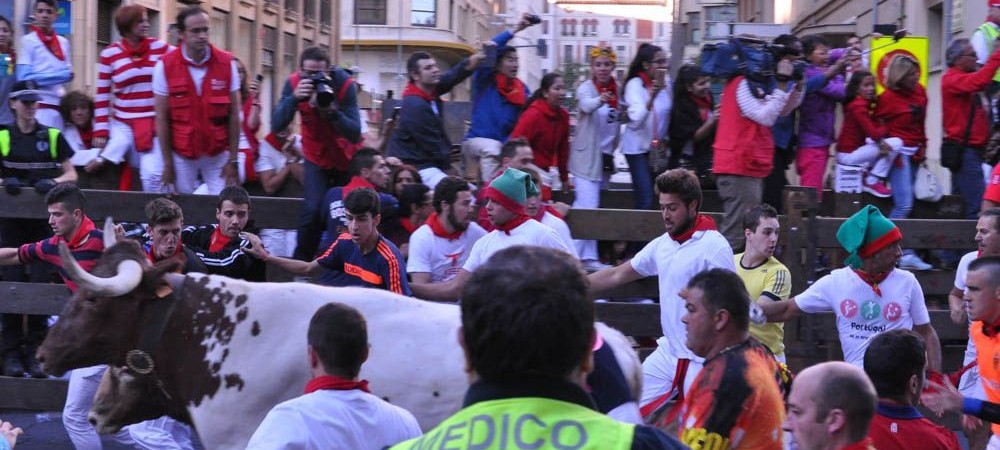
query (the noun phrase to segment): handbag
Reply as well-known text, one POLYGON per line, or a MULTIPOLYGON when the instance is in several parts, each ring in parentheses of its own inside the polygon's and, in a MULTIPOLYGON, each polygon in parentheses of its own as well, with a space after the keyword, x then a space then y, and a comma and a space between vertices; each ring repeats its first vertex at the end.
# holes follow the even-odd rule
POLYGON ((933 202, 939 201, 943 196, 943 191, 937 176, 928 167, 926 163, 921 163, 916 173, 913 187, 914 197, 918 200, 933 202))
POLYGON ((949 170, 954 174, 960 171, 962 164, 962 155, 968 143, 970 135, 976 104, 975 99, 979 97, 975 97, 970 103, 970 107, 966 130, 963 139, 961 143, 949 140, 943 140, 940 149, 941 165, 949 170))

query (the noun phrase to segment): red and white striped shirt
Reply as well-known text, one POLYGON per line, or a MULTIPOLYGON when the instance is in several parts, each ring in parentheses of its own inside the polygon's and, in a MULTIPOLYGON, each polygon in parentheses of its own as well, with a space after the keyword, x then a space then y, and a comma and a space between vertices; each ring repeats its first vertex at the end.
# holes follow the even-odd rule
POLYGON ((115 119, 127 120, 154 116, 154 96, 152 86, 153 69, 162 56, 174 48, 163 41, 153 38, 146 38, 142 45, 144 48, 148 44, 148 49, 142 57, 132 56, 126 42, 117 42, 104 49, 100 54, 98 69, 97 94, 95 101, 95 137, 107 137, 109 128, 109 107, 113 106, 115 119), (114 98, 113 105, 110 98, 113 92, 114 98))

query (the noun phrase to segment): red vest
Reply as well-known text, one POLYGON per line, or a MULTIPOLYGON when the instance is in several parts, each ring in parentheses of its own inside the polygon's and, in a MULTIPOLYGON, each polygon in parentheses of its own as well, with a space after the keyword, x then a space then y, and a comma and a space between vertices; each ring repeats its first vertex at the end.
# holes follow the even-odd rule
POLYGON ((174 153, 190 159, 197 159, 204 155, 214 156, 229 148, 229 122, 231 113, 230 88, 232 83, 231 54, 217 49, 210 45, 211 56, 206 64, 207 72, 201 85, 201 97, 197 95, 196 87, 188 69, 188 62, 184 59, 180 47, 166 54, 162 59, 168 86, 168 97, 171 126, 171 142, 174 153))
MULTIPOLYGON (((318 109, 311 106, 308 101, 302 101, 297 104, 301 120, 300 128, 303 154, 307 160, 323 169, 335 169, 341 171, 347 171, 348 165, 356 150, 361 148, 362 142, 355 143, 340 135, 326 118, 322 117, 318 109)), ((340 104, 347 90, 353 83, 353 79, 349 78, 339 88, 337 94, 337 104, 340 104)), ((289 78, 292 91, 296 88, 300 80, 299 72, 293 72, 289 78)))
POLYGON ((771 172, 773 165, 774 143, 771 128, 759 124, 744 116, 740 111, 737 99, 737 87, 744 78, 739 76, 729 82, 724 88, 721 99, 720 112, 721 121, 717 129, 714 145, 714 153, 713 174, 736 175, 760 178, 764 178, 771 172))

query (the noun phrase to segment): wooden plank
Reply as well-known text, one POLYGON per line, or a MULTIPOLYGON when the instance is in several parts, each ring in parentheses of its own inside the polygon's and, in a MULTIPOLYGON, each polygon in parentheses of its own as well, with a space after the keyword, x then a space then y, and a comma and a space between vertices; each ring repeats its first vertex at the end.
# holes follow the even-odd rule
POLYGON ((630 336, 661 336, 663 331, 660 322, 660 309, 658 304, 647 304, 612 302, 597 302, 595 306, 596 318, 600 321, 630 336))
POLYGON ((4 393, 0 398, 0 409, 13 409, 43 411, 62 411, 64 406, 68 389, 68 381, 61 379, 44 379, 22 378, 0 377, 0 392, 4 393))
POLYGON ((653 277, 647 277, 611 290, 602 292, 598 291, 591 291, 589 294, 592 299, 638 298, 659 299, 658 280, 654 275, 653 277))
MULTIPOLYGON (((971 249, 975 247, 974 239, 976 220, 922 219, 894 219, 903 235, 902 248, 929 249, 971 249)), ((822 248, 839 248, 840 244, 836 239, 836 232, 846 219, 842 218, 820 217, 815 219, 815 226, 817 237, 817 247, 822 248)))
POLYGON ((574 238, 579 239, 613 240, 632 241, 651 241, 665 232, 661 215, 658 211, 648 211, 613 209, 596 209, 584 210, 571 210, 565 219, 574 238))
POLYGON ((12 282, 1 282, 0 287, 0 296, 3 300, 0 304, 0 312, 5 313, 41 315, 58 315, 62 313, 63 307, 71 295, 66 285, 56 284, 43 284, 12 282))
MULTIPOLYGON (((879 208, 885 216, 889 216, 894 204, 892 198, 878 198, 867 193, 859 194, 835 193, 828 197, 824 194, 825 203, 827 198, 832 204, 832 213, 837 217, 847 217, 860 209, 863 205, 871 204, 879 208)), ((964 219, 964 200, 959 195, 948 195, 943 197, 937 202, 929 202, 914 200, 913 209, 909 216, 924 219, 964 219)))
MULTIPOLYGON (((619 189, 614 188, 601 190, 599 204, 601 208, 610 209, 633 209, 635 204, 635 198, 631 188, 619 189)), ((717 190, 704 190, 702 204, 700 208, 702 212, 712 212, 721 213, 723 210, 723 204, 717 190)), ((565 193, 561 191, 553 191, 553 200, 563 202, 572 205, 575 198, 574 192, 565 193)))

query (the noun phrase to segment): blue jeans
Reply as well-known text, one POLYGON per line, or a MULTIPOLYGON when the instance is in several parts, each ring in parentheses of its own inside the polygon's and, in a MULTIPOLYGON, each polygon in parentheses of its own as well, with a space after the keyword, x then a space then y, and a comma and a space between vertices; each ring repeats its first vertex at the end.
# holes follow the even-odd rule
POLYGON ((913 175, 911 164, 910 157, 905 155, 900 155, 897 160, 892 165, 889 172, 889 179, 891 186, 894 205, 889 217, 891 219, 907 218, 912 210, 914 198, 913 189, 913 175), (897 162, 901 162, 901 166, 897 166, 897 162))
POLYGON ((653 181, 651 169, 649 163, 649 156, 647 152, 640 154, 625 154, 631 176, 635 201, 635 209, 644 210, 652 209, 653 203, 653 181))
POLYGON ((303 202, 300 210, 296 249, 293 256, 296 260, 311 261, 316 256, 323 229, 323 223, 321 219, 322 205, 326 192, 332 187, 345 185, 349 180, 348 174, 334 169, 324 169, 307 160, 303 164, 304 173, 303 202))
POLYGON ((964 206, 964 214, 966 219, 977 219, 980 209, 985 188, 985 181, 982 175, 982 160, 978 150, 971 148, 964 148, 962 156, 962 163, 958 172, 952 174, 952 192, 958 194, 963 198, 964 206))

